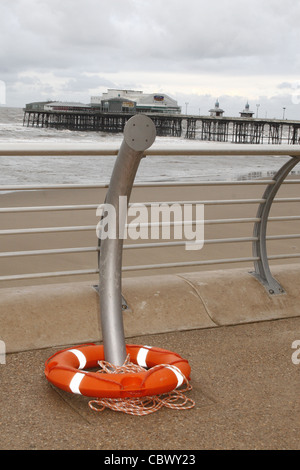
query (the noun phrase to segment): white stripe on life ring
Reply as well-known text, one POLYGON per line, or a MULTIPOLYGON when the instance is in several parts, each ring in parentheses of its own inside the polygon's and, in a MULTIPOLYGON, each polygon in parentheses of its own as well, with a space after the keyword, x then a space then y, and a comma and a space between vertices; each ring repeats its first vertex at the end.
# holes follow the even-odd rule
POLYGON ((147 368, 147 366, 146 359, 149 352, 149 348, 150 349, 152 348, 147 346, 145 348, 141 348, 138 353, 137 356, 137 362, 139 366, 147 368))
POLYGON ((81 393, 79 389, 81 382, 85 375, 86 374, 80 373, 76 373, 73 377, 69 385, 71 392, 75 394, 80 394, 81 396, 81 393))
POLYGON ((166 365, 166 368, 170 369, 176 376, 178 382, 176 388, 180 387, 182 384, 184 380, 184 377, 182 373, 176 366, 172 365, 166 365))
POLYGON ((67 351, 70 352, 74 354, 77 358, 79 362, 79 366, 78 369, 84 369, 84 368, 86 364, 86 358, 84 354, 80 351, 76 349, 71 349, 67 351))

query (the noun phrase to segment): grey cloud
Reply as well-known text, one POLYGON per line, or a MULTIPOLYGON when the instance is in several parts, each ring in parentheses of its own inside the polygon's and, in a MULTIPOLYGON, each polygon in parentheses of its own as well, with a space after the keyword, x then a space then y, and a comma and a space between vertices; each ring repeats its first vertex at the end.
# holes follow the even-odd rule
POLYGON ((280 89, 292 90, 296 90, 300 88, 300 82, 292 82, 294 83, 288 82, 283 82, 279 84, 277 88, 280 89))
MULTIPOLYGON (((15 0, 9 3, 5 1, 0 7, 2 32, 2 39, 7 40, 6 51, 14 61, 20 60, 20 66, 54 65, 66 68, 95 61, 101 61, 107 64, 112 63, 117 59, 123 67, 129 61, 143 61, 146 68, 148 55, 160 61, 182 61, 227 58, 273 55, 284 51, 285 46, 284 41, 293 35, 296 40, 299 36, 295 15, 299 18, 300 8, 296 2, 286 2, 283 9, 282 3, 276 0, 262 1, 225 0, 221 1, 188 0, 184 2, 176 0, 153 0, 149 1, 119 0, 110 1, 88 0, 84 2, 75 0, 57 1, 15 0)), ((2 60, 5 55, 2 48, 2 60)))
MULTIPOLYGON (((112 87, 119 84, 100 77, 106 73, 113 72, 121 74, 126 71, 132 73, 132 86, 135 82, 135 71, 155 72, 158 76, 164 72, 201 74, 210 73, 221 77, 225 74, 248 77, 255 74, 294 75, 298 73, 300 62, 298 47, 300 36, 298 24, 300 16, 300 3, 293 0, 270 0, 266 1, 254 0, 84 0, 0 0, 0 60, 1 66, 0 79, 12 84, 17 81, 21 73, 29 71, 53 73, 57 77, 68 77, 68 82, 61 88, 76 91, 102 86, 112 87), (86 78, 84 72, 94 73, 98 76, 86 78)), ((278 90, 289 89, 281 81, 278 90)))
POLYGON ((115 88, 117 84, 102 77, 79 75, 75 77, 71 77, 68 81, 63 87, 64 90, 79 92, 83 90, 95 89, 99 87, 115 88))

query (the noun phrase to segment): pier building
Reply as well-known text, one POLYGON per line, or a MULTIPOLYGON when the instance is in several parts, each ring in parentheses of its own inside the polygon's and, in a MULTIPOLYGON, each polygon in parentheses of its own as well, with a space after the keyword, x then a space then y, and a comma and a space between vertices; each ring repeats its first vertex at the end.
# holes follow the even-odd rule
POLYGON ((217 100, 214 108, 209 110, 210 116, 213 117, 222 117, 225 111, 219 107, 221 106, 220 105, 218 99, 217 100))
POLYGON ((176 100, 163 93, 144 94, 142 91, 130 90, 108 89, 108 91, 99 96, 91 96, 91 107, 95 108, 99 108, 103 111, 112 112, 121 112, 126 109, 129 112, 142 112, 149 113, 149 112, 174 114, 181 113, 181 109, 176 100))
POLYGON ((250 106, 248 102, 247 102, 243 111, 240 112, 240 117, 245 118, 252 118, 254 113, 255 112, 250 111, 250 106))
POLYGON ((66 102, 56 101, 52 101, 44 104, 44 110, 47 111, 63 111, 74 112, 87 110, 91 109, 89 105, 78 102, 66 102))

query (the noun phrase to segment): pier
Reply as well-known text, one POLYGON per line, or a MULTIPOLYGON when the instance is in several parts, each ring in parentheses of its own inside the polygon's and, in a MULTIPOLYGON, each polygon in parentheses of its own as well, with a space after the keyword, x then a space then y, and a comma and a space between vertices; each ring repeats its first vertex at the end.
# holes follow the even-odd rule
MULTIPOLYGON (((300 144, 300 121, 235 117, 200 116, 162 113, 144 113, 149 115, 154 122, 158 136, 182 137, 196 140, 205 141, 253 144, 300 144)), ((103 112, 93 108, 86 107, 80 110, 61 110, 57 111, 37 110, 28 108, 24 108, 23 126, 34 127, 64 129, 79 131, 99 131, 113 133, 123 132, 126 122, 132 117, 132 113, 103 112)))

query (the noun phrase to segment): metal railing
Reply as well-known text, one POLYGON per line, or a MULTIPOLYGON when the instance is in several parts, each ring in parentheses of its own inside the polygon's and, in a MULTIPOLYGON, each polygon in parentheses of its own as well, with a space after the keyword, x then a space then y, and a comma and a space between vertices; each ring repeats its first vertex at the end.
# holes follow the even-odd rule
MULTIPOLYGON (((189 219, 183 222, 191 226, 199 223, 203 226, 218 226, 236 224, 254 224, 252 236, 243 237, 211 238, 206 241, 213 245, 220 243, 238 243, 251 241, 254 255, 247 257, 184 261, 146 264, 135 266, 123 266, 124 227, 128 213, 128 204, 137 171, 141 160, 147 152, 149 156, 157 154, 155 150, 147 150, 155 140, 155 125, 148 116, 136 115, 127 122, 124 131, 124 138, 118 153, 101 213, 99 238, 97 247, 72 247, 64 248, 15 251, 3 251, 0 257, 9 259, 27 256, 46 255, 74 254, 80 251, 86 254, 90 251, 97 251, 98 268, 94 269, 16 274, 0 276, 0 281, 19 280, 28 278, 82 274, 95 274, 99 272, 99 296, 105 360, 115 365, 122 365, 126 358, 126 349, 122 310, 122 290, 121 283, 122 271, 137 269, 141 271, 148 269, 195 267, 207 264, 233 263, 240 261, 254 263, 254 275, 266 288, 270 294, 283 294, 284 290, 271 273, 267 251, 267 224, 272 221, 281 222, 300 220, 300 215, 270 216, 271 208, 279 190, 289 174, 300 160, 300 151, 279 147, 271 149, 278 155, 289 155, 289 159, 278 171, 272 180, 265 182, 266 186, 262 197, 236 200, 233 204, 231 199, 203 201, 206 206, 237 204, 258 204, 258 209, 255 217, 204 218, 202 210, 202 220, 189 219), (114 208, 115 236, 106 236, 103 223, 105 211, 110 207, 114 208), (123 206, 121 198, 127 199, 123 206)), ((4 228, 0 230, 0 237, 20 237, 46 234, 79 233, 95 232, 96 226, 92 225, 73 225, 20 228, 4 228)), ((270 148, 231 148, 219 147, 202 150, 177 150, 172 155, 208 155, 238 155, 260 155, 270 154, 270 148)), ((2 207, 2 217, 29 212, 40 214, 41 209, 37 206, 25 207, 2 207)), ((31 155, 39 155, 42 149, 18 148, 0 148, 0 155, 31 155)), ((181 246, 182 242, 169 241, 164 243, 129 244, 126 249, 135 248, 142 249, 181 246)), ((67 207, 61 206, 46 206, 46 212, 54 211, 95 210, 95 204, 89 204, 82 206, 75 204, 67 207)), ((70 148, 53 148, 48 148, 48 154, 70 154, 70 148)), ((155 222, 156 227, 171 226, 175 227, 179 221, 169 219, 167 222, 161 221, 155 222)), ((273 259, 300 257, 299 253, 273 255, 273 259)), ((139 228, 153 228, 153 223, 139 222, 139 228)), ((23 187, 18 189, 37 190, 43 187, 23 187)), ((18 190, 3 186, 0 189, 13 191, 18 190)), ((288 237, 300 238, 299 234, 289 234, 288 237)), ((193 199, 189 206, 201 204, 193 199)), ((300 202, 298 197, 288 199, 293 202, 300 202)), ((75 148, 74 154, 78 155, 79 147, 75 148)), ((86 156, 87 149, 79 149, 86 156)), ((289 180, 290 183, 300 182, 296 180, 289 180)), ((182 184, 174 184, 178 189, 182 184)), ((160 150, 159 155, 167 154, 160 150)), ((186 206, 187 202, 179 202, 186 206)))
MULTIPOLYGON (((300 238, 300 233, 267 234, 266 229, 267 223, 296 221, 300 219, 300 215, 291 215, 269 216, 271 205, 278 204, 299 203, 300 197, 274 197, 281 186, 299 185, 300 179, 286 179, 287 175, 300 159, 300 148, 287 146, 235 145, 213 145, 188 148, 186 145, 178 148, 152 148, 143 152, 148 159, 154 156, 181 156, 188 158, 195 156, 254 156, 290 156, 289 163, 272 179, 236 181, 207 181, 199 183, 174 182, 162 183, 136 183, 135 188, 175 188, 181 189, 187 187, 201 188, 224 187, 256 187, 255 197, 231 199, 174 200, 160 201, 169 204, 180 203, 203 204, 207 207, 218 206, 257 205, 258 209, 255 217, 235 217, 204 220, 205 227, 241 224, 254 226, 254 230, 246 236, 240 237, 236 236, 205 239, 205 246, 214 245, 248 243, 253 245, 253 256, 243 256, 208 259, 184 260, 168 262, 158 262, 139 264, 128 264, 123 266, 123 272, 132 272, 158 269, 185 268, 242 263, 254 263, 255 274, 271 293, 282 293, 282 287, 272 280, 269 270, 269 261, 300 258, 300 253, 280 253, 267 255, 266 248, 267 242, 300 238)), ((0 259, 21 259, 25 257, 95 253, 95 266, 84 269, 72 269, 6 274, 0 274, 0 282, 17 281, 74 276, 97 275, 99 271, 96 262, 98 250, 96 234, 95 243, 90 245, 42 249, 23 249, 20 240, 14 250, 5 250, 0 252, 0 259)), ((25 144, 0 144, 0 156, 61 156, 85 156, 90 155, 111 157, 118 154, 119 149, 114 146, 105 145, 100 148, 94 144, 25 144)), ((96 211, 101 201, 85 204, 56 204, 44 206, 36 205, 28 206, 0 207, 0 218, 5 215, 33 214, 59 212, 96 211)), ((95 233, 96 224, 59 226, 52 227, 4 228, 1 222, 0 241, 6 236, 40 235, 50 233, 56 234, 95 233)), ((68 189, 90 189, 106 191, 108 184, 98 184, 85 185, 81 184, 33 185, 8 185, 0 185, 0 191, 32 191, 68 189)), ((185 241, 161 241, 145 243, 132 243, 123 245, 124 251, 135 250, 180 247, 184 245, 185 241)), ((138 206, 135 202, 131 207, 138 206)), ((147 201, 146 206, 152 203, 147 201)))

